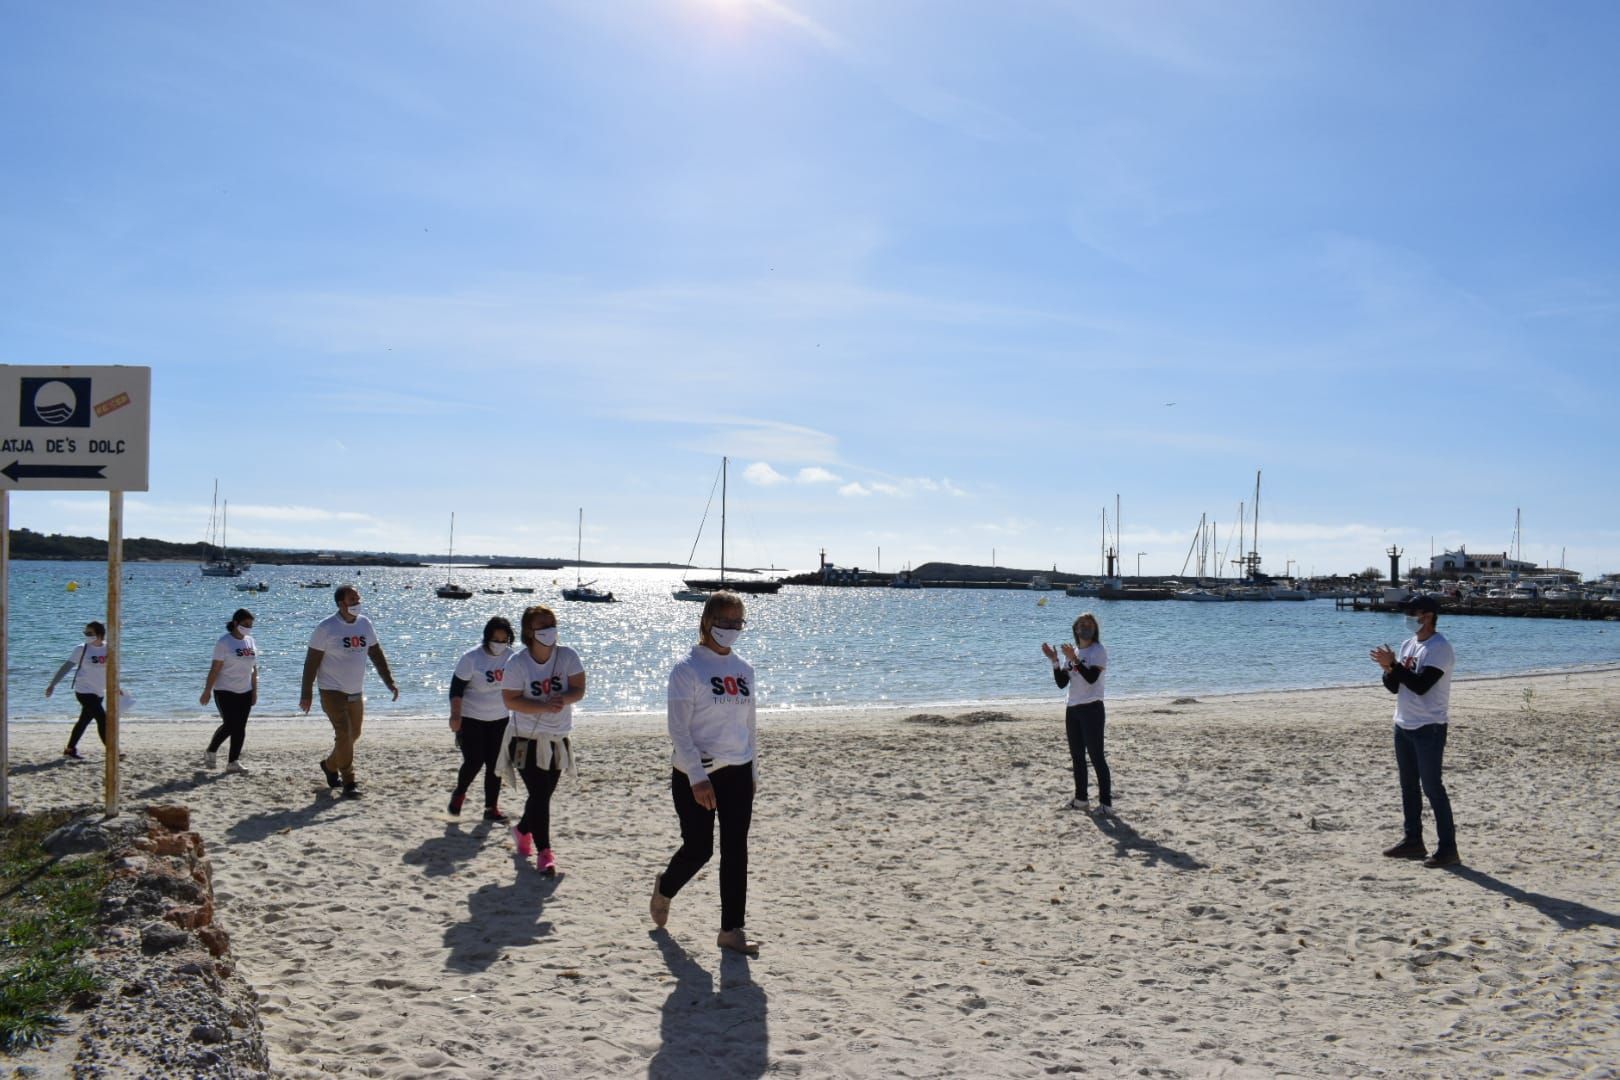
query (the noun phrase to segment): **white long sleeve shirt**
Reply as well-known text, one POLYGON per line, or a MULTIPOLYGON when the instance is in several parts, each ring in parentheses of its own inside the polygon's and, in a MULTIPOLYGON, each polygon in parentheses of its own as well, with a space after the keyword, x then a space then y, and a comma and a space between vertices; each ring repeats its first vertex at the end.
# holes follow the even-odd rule
POLYGON ((757 777, 756 692, 753 667, 734 652, 723 656, 700 643, 671 672, 668 685, 668 729, 673 745, 673 766, 686 775, 694 786, 707 780, 710 769, 751 764, 757 777))

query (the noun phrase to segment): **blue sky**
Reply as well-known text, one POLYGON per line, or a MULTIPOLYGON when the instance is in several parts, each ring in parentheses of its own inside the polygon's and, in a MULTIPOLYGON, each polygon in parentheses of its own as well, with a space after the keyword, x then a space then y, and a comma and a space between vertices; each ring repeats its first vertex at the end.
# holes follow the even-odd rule
MULTIPOLYGON (((13 4, 1 14, 0 363, 151 365, 154 387, 151 491, 129 497, 127 534, 201 540, 214 478, 230 501, 233 543, 436 551, 455 510, 459 552, 567 555, 583 505, 587 558, 684 561, 722 453, 733 457, 731 547, 741 562, 804 568, 823 546, 837 563, 963 561, 1094 570, 1101 510, 1121 495, 1127 570, 1177 572, 1203 512, 1226 533, 1263 468, 1261 551, 1270 570, 1352 571, 1383 562, 1383 548, 1503 550, 1522 508, 1526 558, 1620 571, 1618 447, 1620 80, 1612 60, 1620 13, 1612 4, 1115 4, 700 0, 581 3, 13 4)), ((12 522, 44 531, 105 533, 104 496, 16 494, 12 522)))

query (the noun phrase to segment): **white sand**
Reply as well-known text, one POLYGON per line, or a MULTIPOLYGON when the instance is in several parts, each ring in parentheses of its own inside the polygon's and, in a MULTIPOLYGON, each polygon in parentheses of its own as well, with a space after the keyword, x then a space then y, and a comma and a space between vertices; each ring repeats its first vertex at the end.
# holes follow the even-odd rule
MULTIPOLYGON (((677 899, 668 934, 648 932, 649 882, 678 842, 661 730, 579 719, 580 785, 565 781, 554 803, 554 839, 565 875, 551 882, 516 860, 506 831, 443 814, 456 756, 442 722, 374 722, 359 748, 364 802, 333 800, 314 766, 331 741, 323 722, 253 721, 242 778, 193 771, 210 728, 201 724, 130 726, 125 737, 128 800, 187 802, 212 851, 221 914, 242 972, 260 990, 272 1060, 278 1075, 422 1077, 756 1076, 768 1071, 820 1076, 1277 1075, 1616 1075, 1620 1054, 1619 672, 1458 683, 1447 773, 1466 867, 1449 872, 1379 857, 1400 835, 1387 694, 1376 688, 1110 705, 1109 750, 1122 826, 1060 809, 1070 790, 1059 706, 1020 711, 1020 721, 965 728, 906 725, 897 715, 766 717, 753 844, 749 928, 766 943, 760 960, 722 957, 713 945, 719 912, 713 864, 677 899)), ((14 800, 25 808, 100 800, 99 746, 86 740, 94 765, 60 763, 61 725, 22 724, 13 728, 14 800)))

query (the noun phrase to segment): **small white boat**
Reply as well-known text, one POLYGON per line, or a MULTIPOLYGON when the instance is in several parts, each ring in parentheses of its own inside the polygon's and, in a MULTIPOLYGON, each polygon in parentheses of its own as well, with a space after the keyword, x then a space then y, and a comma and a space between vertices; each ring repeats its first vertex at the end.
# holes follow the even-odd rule
POLYGON ((678 601, 707 602, 711 593, 707 591, 687 588, 672 590, 672 598, 678 601))
POLYGON ((1229 599, 1225 594, 1208 589, 1198 588, 1189 588, 1175 593, 1174 598, 1179 601, 1200 602, 1225 602, 1229 599))
POLYGON ((1049 577, 1044 574, 1034 574, 1027 585, 1027 589, 1031 591, 1051 591, 1053 587, 1049 577))
POLYGON ((447 557, 447 561, 452 571, 447 582, 435 589, 436 596, 442 599, 464 600, 470 599, 472 595, 471 591, 453 581, 453 555, 454 513, 452 512, 450 522, 449 546, 447 557))
POLYGON ((579 509, 576 554, 576 586, 572 588, 562 588, 561 595, 564 600, 576 602, 599 603, 610 603, 617 602, 611 591, 603 592, 594 588, 594 583, 580 583, 580 563, 582 555, 582 540, 583 508, 579 509))
POLYGON ((234 586, 238 591, 253 592, 266 592, 270 590, 267 582, 261 581, 256 583, 239 583, 234 586))

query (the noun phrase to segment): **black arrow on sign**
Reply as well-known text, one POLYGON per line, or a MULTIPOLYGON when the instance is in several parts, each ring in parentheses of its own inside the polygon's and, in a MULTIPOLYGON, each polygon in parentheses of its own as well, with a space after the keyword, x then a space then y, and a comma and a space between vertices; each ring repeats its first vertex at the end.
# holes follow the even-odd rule
POLYGON ((0 473, 19 483, 25 479, 105 479, 103 471, 106 465, 50 465, 22 464, 16 460, 1 469, 0 473))

